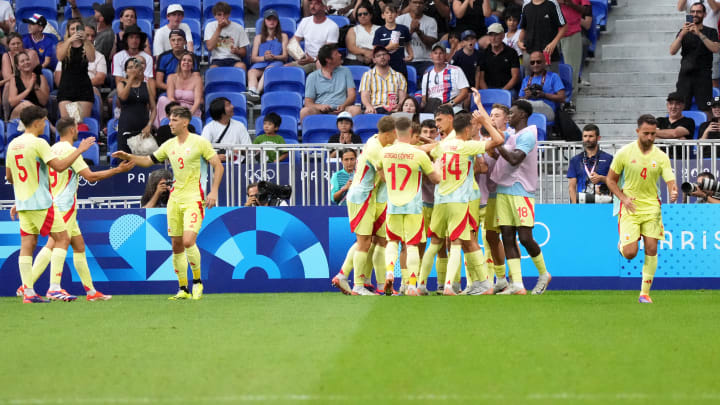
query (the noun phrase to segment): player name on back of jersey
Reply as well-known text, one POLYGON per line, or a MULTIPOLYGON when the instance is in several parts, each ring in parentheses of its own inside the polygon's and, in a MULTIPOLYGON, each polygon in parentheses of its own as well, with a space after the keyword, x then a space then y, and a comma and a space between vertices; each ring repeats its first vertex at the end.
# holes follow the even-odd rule
POLYGON ((384 154, 384 158, 389 159, 414 159, 415 155, 414 153, 403 153, 385 152, 384 154))

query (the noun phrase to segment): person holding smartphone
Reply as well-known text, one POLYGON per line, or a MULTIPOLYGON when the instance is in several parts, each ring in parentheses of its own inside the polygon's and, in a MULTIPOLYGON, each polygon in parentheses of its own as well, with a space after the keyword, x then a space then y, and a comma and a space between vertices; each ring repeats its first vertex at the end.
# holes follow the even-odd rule
MULTIPOLYGON (((707 121, 701 124, 698 130, 699 140, 720 139, 720 97, 715 97, 709 104, 711 111, 711 118, 707 121)), ((701 148, 703 157, 707 158, 711 158, 711 147, 705 146, 701 148)), ((720 148, 717 147, 716 156, 720 156, 720 148)))

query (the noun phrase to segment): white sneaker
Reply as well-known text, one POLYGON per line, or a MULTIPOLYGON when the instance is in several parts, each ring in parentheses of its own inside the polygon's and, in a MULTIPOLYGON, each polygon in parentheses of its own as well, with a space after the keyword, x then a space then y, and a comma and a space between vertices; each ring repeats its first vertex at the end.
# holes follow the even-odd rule
POLYGON ((544 273, 546 274, 539 275, 538 280, 535 286, 532 291, 532 295, 542 295, 545 291, 548 285, 552 278, 551 274, 548 272, 544 273))
POLYGON ((455 294, 459 294, 462 290, 462 288, 461 283, 452 283, 452 288, 455 293, 455 294))
POLYGON ((526 289, 523 287, 515 285, 516 284, 511 284, 509 287, 498 293, 496 294, 499 295, 526 295, 527 293, 526 289))
POLYGON ((582 79, 579 84, 579 87, 591 87, 591 83, 589 81, 582 79))
POLYGON ((351 295, 372 296, 377 295, 368 290, 363 286, 354 286, 351 295))
POLYGON ((417 288, 418 292, 418 295, 422 296, 426 296, 430 293, 427 288, 425 284, 421 285, 417 288))
POLYGON ((407 294, 408 286, 407 284, 402 284, 400 287, 399 291, 398 289, 398 295, 403 296, 407 294))
POLYGON ((483 281, 475 281, 472 286, 472 288, 468 295, 493 295, 493 287, 489 280, 485 280, 483 281))
POLYGON ((498 294, 507 289, 509 286, 508 282, 506 278, 501 278, 503 279, 498 279, 494 286, 493 291, 494 294, 498 294))

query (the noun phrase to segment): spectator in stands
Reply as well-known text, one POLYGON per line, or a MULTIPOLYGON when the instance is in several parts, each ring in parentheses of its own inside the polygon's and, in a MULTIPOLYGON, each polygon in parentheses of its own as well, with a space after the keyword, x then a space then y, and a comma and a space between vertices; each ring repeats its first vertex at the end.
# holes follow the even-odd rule
MULTIPOLYGON (((323 3, 326 8, 326 13, 330 15, 337 15, 349 17, 352 12, 354 4, 351 0, 324 0, 323 3)), ((304 16, 311 15, 310 6, 310 0, 302 0, 302 12, 304 16)))
MULTIPOLYGON (((250 145, 252 141, 244 124, 237 120, 233 119, 234 107, 228 98, 223 97, 219 97, 210 102, 209 113, 212 121, 205 126, 202 131, 202 137, 215 144, 250 145)), ((220 151, 219 157, 223 163, 226 159, 224 151, 220 151)), ((241 156, 235 161, 241 164, 245 157, 241 156)))
POLYGON ((607 175, 612 162, 613 156, 606 152, 600 150, 598 142, 600 141, 600 132, 598 127, 593 124, 588 124, 583 128, 582 139, 584 151, 573 157, 570 161, 567 174, 570 201, 574 204, 578 202, 578 193, 583 192, 591 194, 602 194, 609 195, 609 191, 605 184, 607 175))
MULTIPOLYGON (((91 81, 93 87, 93 91, 96 95, 100 96, 99 88, 103 86, 107 77, 107 67, 104 57, 95 57, 94 61, 88 61, 87 73, 91 81)), ((56 67, 54 74, 54 81, 57 87, 59 87, 61 81, 63 68, 62 60, 60 60, 56 67)), ((95 34, 95 30, 94 26, 84 25, 85 36, 85 40, 90 42, 91 44, 94 42, 95 34)))
MULTIPOLYGON (((432 18, 424 14, 425 4, 425 0, 410 0, 406 13, 399 16, 396 21, 396 23, 408 27, 411 37, 411 45, 413 58, 411 64, 415 68, 417 73, 421 74, 427 70, 432 64, 430 54, 432 45, 438 40, 437 27, 436 21, 432 18)), ((465 0, 469 2, 475 0, 465 0)))
POLYGON ((347 205, 345 199, 347 192, 351 185, 355 170, 357 154, 356 150, 352 149, 343 149, 341 156, 343 168, 334 173, 331 177, 331 198, 333 205, 338 205, 342 206, 347 205))
POLYGON ((208 50, 211 51, 210 68, 232 66, 241 68, 245 70, 246 66, 242 61, 247 52, 246 48, 249 44, 249 40, 242 25, 230 20, 231 10, 231 6, 227 3, 222 1, 215 4, 211 10, 216 20, 211 22, 206 25, 204 33, 204 39, 208 50))
POLYGON ((73 18, 68 21, 64 40, 57 47, 57 55, 60 61, 61 69, 57 98, 61 117, 69 117, 68 107, 69 103, 76 103, 81 118, 90 117, 95 99, 92 82, 88 73, 90 63, 94 63, 96 59, 105 59, 97 54, 90 39, 86 37, 85 27, 82 20, 73 18))
POLYGON ((263 86, 263 74, 265 70, 274 67, 283 65, 288 59, 288 54, 287 50, 288 38, 287 34, 283 32, 277 12, 273 9, 267 9, 264 13, 260 33, 254 37, 251 58, 253 64, 248 72, 248 100, 255 102, 259 101, 263 86))
POLYGON ((47 69, 54 70, 57 63, 56 52, 56 47, 58 40, 55 35, 43 33, 43 29, 47 26, 47 19, 43 16, 37 13, 28 18, 24 18, 22 21, 27 24, 28 34, 23 35, 23 47, 27 49, 33 49, 37 52, 43 69, 47 69))
MULTIPOLYGON (((266 115, 263 120, 263 133, 258 136, 254 139, 253 144, 286 144, 285 139, 276 133, 280 127, 282 120, 280 116, 276 113, 272 112, 266 115)), ((288 153, 279 149, 276 154, 275 150, 268 150, 265 154, 266 163, 272 163, 276 161, 277 154, 281 154, 277 159, 279 161, 287 161, 288 153)))
POLYGON ((142 58, 144 61, 143 65, 145 66, 144 77, 147 82, 154 77, 153 68, 153 61, 152 56, 143 51, 148 37, 137 25, 126 27, 123 40, 125 43, 125 50, 116 53, 113 57, 112 72, 116 82, 120 81, 125 78, 125 70, 126 62, 132 58, 142 58))
POLYGON ((9 97, 8 99, 11 109, 10 119, 19 118, 21 110, 33 105, 45 107, 49 99, 49 87, 44 75, 36 73, 33 69, 32 64, 28 55, 24 50, 14 55, 16 69, 15 74, 15 80, 9 81, 9 97))
POLYGON ((167 207, 167 203, 169 198, 173 182, 173 175, 171 171, 166 169, 159 169, 153 171, 149 174, 144 193, 140 201, 142 208, 162 208, 167 207))
MULTIPOLYGON (((120 18, 119 30, 116 34, 115 41, 116 47, 115 52, 121 51, 125 49, 125 42, 123 41, 124 33, 125 28, 133 25, 137 25, 137 13, 135 7, 126 7, 122 12, 120 18)), ((144 50, 146 53, 151 54, 148 44, 146 44, 146 48, 144 50)))
POLYGON ((326 7, 322 0, 310 0, 308 8, 310 16, 303 18, 298 25, 293 39, 299 42, 305 40, 305 57, 287 65, 290 66, 299 66, 303 68, 307 75, 317 69, 316 60, 319 55, 319 51, 323 45, 330 44, 337 44, 339 35, 339 29, 336 23, 326 17, 326 7))
POLYGON ((519 94, 519 98, 525 98, 532 106, 534 112, 544 114, 549 122, 555 121, 555 112, 559 104, 564 102, 565 98, 565 88, 559 75, 553 72, 547 70, 544 55, 542 51, 535 51, 530 54, 529 60, 530 68, 530 72, 523 80, 519 94))
MULTIPOLYGON (((477 37, 474 31, 470 30, 466 30, 461 33, 461 47, 451 58, 449 64, 460 67, 465 75, 471 87, 477 87, 477 83, 478 67, 481 66, 484 59, 484 53, 476 49, 477 37)), ((467 103, 469 103, 469 99, 468 97, 467 103)))
POLYGON ((474 31, 479 39, 478 43, 481 48, 487 48, 490 39, 486 37, 487 32, 487 28, 485 24, 485 17, 491 16, 490 0, 456 0, 452 2, 453 12, 456 18, 455 32, 462 32, 469 30, 474 31))
POLYGON ((479 89, 502 89, 509 90, 516 97, 515 87, 520 81, 520 64, 518 56, 514 49, 507 45, 503 42, 504 32, 502 25, 498 23, 493 23, 488 27, 488 31, 490 39, 490 45, 485 51, 485 56, 478 70, 477 85, 479 89))
MULTIPOLYGON (((168 124, 162 125, 158 127, 155 137, 156 141, 158 145, 162 145, 166 141, 174 136, 169 126, 169 121, 168 124)), ((173 101, 165 106, 164 112, 166 117, 170 116, 171 112, 176 108, 182 107, 179 102, 173 101)), ((191 123, 187 125, 189 133, 198 134, 195 127, 191 123)))
POLYGON ((363 144, 362 140, 360 136, 354 133, 353 126, 352 115, 348 112, 343 112, 338 115, 336 122, 338 133, 331 136, 328 140, 328 144, 363 144))
MULTIPOLYGON (((127 143, 129 137, 141 135, 145 138, 152 136, 151 131, 156 114, 155 93, 154 82, 145 80, 144 74, 146 59, 138 57, 129 57, 123 67, 124 73, 122 77, 116 77, 117 93, 121 110, 118 122, 118 150, 130 153, 131 151, 127 143)), ((132 37, 136 34, 126 31, 126 37, 132 37)), ((132 47, 133 42, 128 41, 128 45, 132 47)))
POLYGON ((15 31, 16 20, 14 14, 12 2, 8 1, 0 1, 0 28, 3 32, 7 34, 15 31))
MULTIPOLYGON (((578 79, 582 61, 582 36, 581 19, 585 16, 592 15, 592 10, 590 0, 558 0, 561 6, 561 10, 566 20, 566 31, 560 42, 564 62, 570 65, 573 68, 572 85, 576 87, 578 83, 578 79)), ((566 111, 570 112, 574 112, 575 108, 574 104, 578 92, 574 90, 570 103, 566 107, 566 111)))
MULTIPOLYGON (((446 62, 449 63, 453 55, 462 48, 462 41, 460 40, 461 32, 451 31, 448 36, 446 41, 439 41, 446 45, 446 62)), ((418 72, 418 74, 424 74, 424 72, 418 72)))
POLYGON ((412 114, 412 122, 419 122, 419 115, 421 110, 419 104, 417 100, 413 95, 408 95, 401 103, 401 112, 408 113, 412 114))
POLYGON ((520 30, 517 29, 520 21, 520 9, 517 7, 507 7, 503 13, 505 24, 507 27, 507 31, 504 36, 503 43, 517 52, 518 57, 522 57, 522 51, 518 44, 520 36, 520 30))
POLYGON ((348 68, 342 66, 342 56, 339 52, 336 44, 327 44, 322 46, 318 52, 318 59, 321 65, 321 69, 313 72, 307 77, 305 89, 305 99, 304 106, 300 112, 300 119, 312 114, 339 114, 354 104, 356 97, 356 90, 352 75, 348 68))
POLYGON ((202 81, 199 73, 198 64, 191 49, 187 49, 186 33, 182 30, 172 30, 169 35, 172 49, 162 53, 157 59, 156 82, 156 86, 159 92, 164 92, 168 90, 168 79, 170 75, 177 72, 180 64, 181 58, 185 55, 189 53, 192 60, 192 68, 191 73, 202 81))
POLYGON ((396 23, 397 13, 397 7, 393 4, 385 4, 382 16, 386 23, 376 30, 373 42, 374 46, 383 46, 390 54, 390 60, 389 64, 392 69, 400 73, 407 79, 407 70, 406 63, 414 59, 412 47, 406 45, 410 44, 411 36, 408 27, 396 23))
POLYGON ((550 69, 554 72, 558 72, 558 67, 560 60, 560 53, 557 47, 560 40, 564 36, 567 29, 564 17, 557 2, 553 0, 532 0, 524 3, 522 10, 522 15, 519 28, 521 29, 518 45, 524 53, 523 60, 526 66, 526 70, 529 70, 529 54, 538 51, 549 55, 551 63, 550 69))
POLYGON ((200 118, 202 114, 203 94, 203 81, 199 74, 194 73, 195 61, 194 55, 190 51, 186 51, 180 58, 180 63, 176 69, 176 73, 169 75, 167 82, 167 95, 159 98, 157 108, 158 112, 155 125, 156 127, 160 125, 160 121, 165 117, 165 105, 172 101, 177 101, 184 107, 188 108, 193 116, 200 118))
POLYGON ((400 110, 400 100, 404 100, 407 95, 407 81, 401 74, 393 70, 389 65, 390 56, 387 50, 381 46, 376 46, 373 52, 373 59, 375 66, 370 70, 364 73, 359 86, 362 106, 351 106, 347 108, 354 116, 362 112, 366 114, 389 114, 400 110))
MULTIPOLYGON (((107 66, 111 66, 111 59, 113 50, 115 46, 115 35, 112 29, 112 23, 115 13, 111 3, 102 2, 102 3, 93 3, 94 15, 91 17, 83 19, 84 25, 93 25, 96 30, 96 36, 93 44, 96 51, 100 53, 105 57, 107 66)), ((67 0, 71 7, 72 18, 83 18, 77 7, 76 0, 67 0)))
POLYGON ((446 63, 446 48, 444 44, 440 43, 436 43, 432 49, 431 56, 434 66, 423 75, 422 80, 422 91, 421 112, 435 113, 438 107, 443 104, 449 104, 456 112, 460 111, 469 94, 469 85, 464 73, 459 67, 446 63))
POLYGON ((683 97, 685 106, 690 106, 694 97, 697 107, 705 111, 708 109, 708 103, 712 97, 712 62, 714 53, 720 52, 720 47, 717 30, 703 25, 703 20, 706 14, 705 5, 699 2, 691 5, 690 14, 693 18, 693 23, 685 23, 670 46, 670 54, 674 55, 681 49, 682 60, 676 87, 677 92, 683 97))
MULTIPOLYGON (((707 5, 705 9, 705 16, 703 19, 703 25, 714 29, 718 30, 718 22, 720 18, 720 1, 716 0, 678 0, 677 7, 678 11, 685 12, 690 15, 693 4, 699 2, 707 5)), ((713 87, 720 87, 720 58, 718 53, 713 53, 712 70, 713 87)))
POLYGON ((355 15, 357 20, 357 24, 347 31, 346 38, 347 55, 345 59, 345 65, 371 65, 373 58, 373 42, 375 34, 379 26, 372 23, 372 6, 368 3, 363 2, 356 10, 355 15))
POLYGON ((155 30, 153 45, 153 54, 156 58, 163 53, 173 49, 170 39, 170 34, 172 31, 179 30, 183 31, 185 35, 187 49, 193 53, 194 47, 192 37, 192 33, 189 26, 185 23, 182 22, 184 15, 184 10, 181 4, 169 4, 166 12, 167 24, 155 30))
POLYGON ((7 44, 8 42, 7 52, 2 54, 2 81, 0 81, 0 85, 4 86, 3 91, 3 104, 6 108, 7 96, 7 91, 10 89, 5 84, 15 79, 15 55, 21 52, 26 52, 29 56, 34 69, 36 69, 36 73, 41 73, 39 66, 39 58, 35 50, 31 49, 26 50, 23 45, 22 36, 16 32, 12 32, 7 35, 7 44))
MULTIPOLYGON (((658 125, 658 129, 656 133, 656 137, 662 139, 692 139, 695 129, 695 121, 691 118, 685 117, 681 114, 685 108, 685 99, 681 93, 673 92, 667 96, 666 105, 668 113, 668 117, 657 117, 658 125)), ((709 108, 706 103, 705 108, 709 108)))
MULTIPOLYGON (((437 38, 439 39, 443 38, 445 34, 451 32, 449 24, 451 19, 451 9, 448 0, 426 0, 424 4, 423 14, 435 20, 436 26, 437 38)), ((411 0, 402 0, 400 3, 400 14, 404 14, 409 13, 412 7, 411 0)), ((418 71, 418 75, 423 72, 418 71)))
MULTIPOLYGON (((711 118, 707 121, 701 124, 698 130, 699 138, 701 140, 720 139, 720 97, 716 97, 710 102, 711 114, 711 118)), ((703 157, 707 158, 711 157, 711 151, 709 147, 705 146, 703 148, 703 157)))

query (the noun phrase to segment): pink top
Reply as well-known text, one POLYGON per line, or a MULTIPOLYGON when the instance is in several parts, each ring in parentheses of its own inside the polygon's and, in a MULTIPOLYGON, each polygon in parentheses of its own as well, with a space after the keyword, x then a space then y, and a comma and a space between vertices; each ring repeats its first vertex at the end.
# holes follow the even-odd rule
MULTIPOLYGON (((565 18, 567 26, 567 30, 564 36, 568 37, 577 33, 581 31, 580 23, 583 15, 579 12, 564 4, 561 5, 561 10, 565 18)), ((574 4, 584 6, 591 6, 590 0, 571 0, 574 4)))
MULTIPOLYGON (((533 149, 528 152, 522 162, 516 166, 512 166, 508 161, 499 156, 491 175, 491 179, 500 186, 511 187, 516 183, 520 183, 524 190, 529 193, 535 193, 538 181, 538 171, 537 167, 538 149, 536 142, 533 149)), ((507 138, 503 147, 509 151, 514 151, 518 137, 529 132, 537 139, 537 128, 534 124, 512 135, 507 138)))

